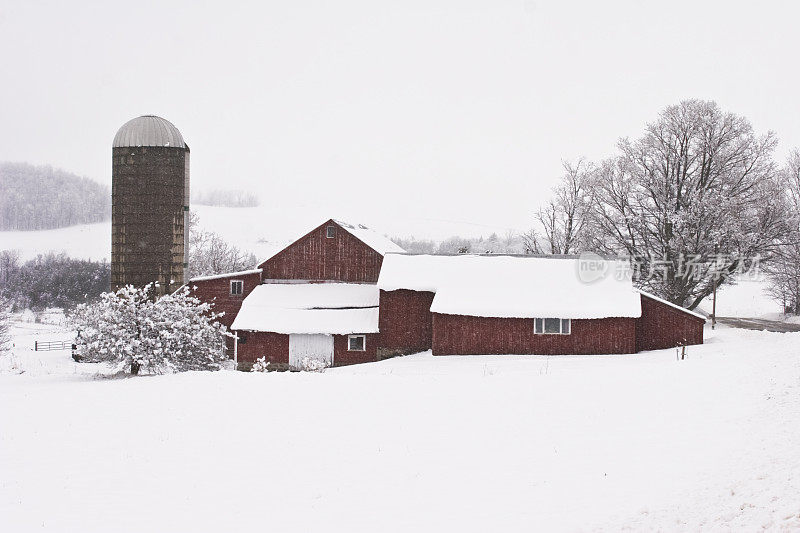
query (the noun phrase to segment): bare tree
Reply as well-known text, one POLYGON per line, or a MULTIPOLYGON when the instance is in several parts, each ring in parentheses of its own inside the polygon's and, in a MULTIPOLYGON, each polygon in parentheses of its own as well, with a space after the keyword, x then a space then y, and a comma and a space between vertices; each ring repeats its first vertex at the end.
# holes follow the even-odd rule
POLYGON ((667 300, 693 309, 713 291, 714 282, 724 283, 759 257, 767 256, 778 247, 778 241, 787 231, 784 208, 772 155, 777 141, 773 133, 757 136, 745 118, 723 111, 713 102, 689 100, 665 109, 656 121, 647 126, 644 136, 634 141, 623 139, 618 143, 620 154, 601 164, 596 173, 597 199, 592 210, 592 231, 590 247, 602 253, 627 254, 636 258, 644 274, 638 280, 643 286, 667 300))
POLYGON ((212 275, 239 271, 255 267, 257 259, 253 253, 242 250, 226 241, 219 234, 201 229, 198 216, 192 211, 189 220, 189 278, 204 275, 212 275))
POLYGON ((786 219, 788 230, 784 237, 780 242, 780 246, 774 251, 770 261, 765 266, 765 271, 768 277, 769 283, 767 291, 775 300, 781 303, 785 313, 800 314, 800 150, 794 150, 790 155, 786 165, 780 173, 780 180, 786 204, 786 219))
POLYGON ((593 185, 594 171, 593 165, 580 158, 576 163, 563 162, 564 173, 559 184, 553 189, 553 196, 544 208, 539 209, 535 216, 536 225, 522 236, 525 252, 533 254, 569 254, 582 251, 585 243, 584 235, 586 224, 594 202, 594 189, 593 185))

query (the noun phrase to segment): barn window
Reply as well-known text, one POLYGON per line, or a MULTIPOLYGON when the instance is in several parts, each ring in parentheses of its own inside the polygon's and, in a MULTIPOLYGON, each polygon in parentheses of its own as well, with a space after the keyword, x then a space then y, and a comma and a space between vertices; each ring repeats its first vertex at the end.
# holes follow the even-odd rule
POLYGON ((571 333, 571 319, 547 318, 535 318, 535 334, 560 334, 567 335, 571 333))
POLYGON ((328 225, 326 229, 326 237, 329 238, 334 238, 335 236, 336 230, 335 226, 331 225, 328 225))
POLYGON ((365 335, 348 335, 348 351, 365 351, 365 335))
POLYGON ((232 280, 230 283, 230 295, 243 295, 243 281, 239 280, 232 280))

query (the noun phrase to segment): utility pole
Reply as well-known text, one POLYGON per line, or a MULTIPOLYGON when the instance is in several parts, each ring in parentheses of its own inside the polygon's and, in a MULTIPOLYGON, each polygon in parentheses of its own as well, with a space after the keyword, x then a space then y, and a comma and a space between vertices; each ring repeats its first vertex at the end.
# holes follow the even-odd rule
POLYGON ((716 329, 715 328, 716 320, 716 303, 717 283, 717 279, 715 274, 713 281, 713 289, 712 312, 712 330, 716 329))

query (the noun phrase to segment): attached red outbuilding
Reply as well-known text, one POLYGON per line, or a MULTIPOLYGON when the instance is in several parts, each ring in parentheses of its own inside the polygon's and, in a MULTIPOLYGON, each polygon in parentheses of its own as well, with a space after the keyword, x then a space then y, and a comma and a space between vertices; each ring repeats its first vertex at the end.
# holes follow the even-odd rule
POLYGON ((436 256, 391 254, 386 256, 378 283, 381 293, 380 326, 382 346, 399 354, 431 348, 434 355, 489 354, 586 354, 629 353, 649 349, 703 343, 704 317, 637 290, 632 286, 628 264, 622 261, 596 260, 592 270, 581 272, 581 261, 575 257, 436 256))

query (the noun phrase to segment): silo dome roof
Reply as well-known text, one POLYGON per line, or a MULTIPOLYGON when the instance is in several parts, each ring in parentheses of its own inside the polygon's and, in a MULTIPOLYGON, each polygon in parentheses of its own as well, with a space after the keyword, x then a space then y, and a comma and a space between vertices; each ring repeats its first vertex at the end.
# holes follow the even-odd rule
POLYGON ((186 145, 180 132, 172 123, 160 117, 152 115, 145 115, 133 119, 127 122, 119 129, 114 138, 113 147, 167 146, 171 147, 186 148, 186 145))

